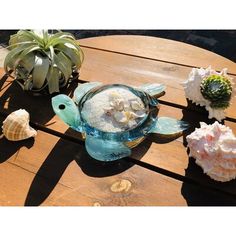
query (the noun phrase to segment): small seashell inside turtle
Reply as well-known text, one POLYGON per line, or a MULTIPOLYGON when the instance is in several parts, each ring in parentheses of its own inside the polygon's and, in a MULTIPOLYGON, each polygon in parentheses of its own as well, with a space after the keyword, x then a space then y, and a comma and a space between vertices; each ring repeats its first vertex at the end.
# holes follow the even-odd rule
POLYGON ((3 125, 2 128, 3 134, 8 140, 13 141, 18 141, 26 139, 31 137, 35 137, 37 133, 33 128, 29 126, 29 114, 26 110, 22 109, 18 109, 20 110, 15 111, 8 115, 6 119, 3 121, 3 125))
POLYGON ((131 117, 134 119, 139 118, 143 118, 146 114, 145 110, 142 110, 134 112, 129 112, 131 113, 131 117))
POLYGON ((138 111, 144 109, 143 103, 142 105, 140 102, 136 101, 131 101, 130 104, 132 109, 136 111, 138 111))
POLYGON ((115 110, 119 111, 123 111, 124 109, 124 100, 122 99, 116 99, 112 101, 111 100, 110 104, 115 110))
POLYGON ((119 112, 115 112, 114 114, 114 118, 117 122, 122 123, 127 123, 129 120, 127 115, 126 112, 122 111, 124 112, 117 111, 119 112))
POLYGON ((133 113, 135 112, 130 112, 130 118, 132 119, 141 118, 145 116, 145 114, 146 113, 142 112, 137 113, 139 112, 133 113))
POLYGON ((112 116, 113 112, 114 114, 114 109, 111 107, 107 107, 103 108, 103 109, 106 115, 111 116, 112 116))

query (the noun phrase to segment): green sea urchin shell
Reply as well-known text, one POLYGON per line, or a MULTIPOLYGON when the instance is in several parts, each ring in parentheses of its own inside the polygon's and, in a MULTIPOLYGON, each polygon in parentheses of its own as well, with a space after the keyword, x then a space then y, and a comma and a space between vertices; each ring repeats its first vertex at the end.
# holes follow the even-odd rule
POLYGON ((229 79, 224 76, 218 75, 210 75, 210 76, 202 80, 200 87, 201 93, 205 99, 209 100, 211 102, 210 105, 212 108, 219 109, 224 109, 228 107, 230 103, 229 102, 231 98, 232 92, 232 85, 229 79))

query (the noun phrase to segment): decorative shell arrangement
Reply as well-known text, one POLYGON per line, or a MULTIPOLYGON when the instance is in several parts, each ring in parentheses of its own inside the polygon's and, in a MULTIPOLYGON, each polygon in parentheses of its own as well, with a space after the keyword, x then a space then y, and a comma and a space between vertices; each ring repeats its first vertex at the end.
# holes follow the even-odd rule
POLYGON ((109 116, 112 116, 116 122, 123 124, 127 124, 138 118, 142 118, 145 116, 146 112, 145 108, 143 103, 137 99, 134 99, 126 100, 117 92, 113 92, 109 94, 111 95, 109 96, 110 102, 110 106, 104 109, 105 114, 109 116))
POLYGON ((229 181, 236 178, 236 138, 230 128, 224 125, 219 124, 217 121, 214 124, 210 125, 205 124, 204 122, 200 122, 200 128, 194 129, 196 130, 186 137, 190 151, 190 156, 196 159, 196 164, 198 164, 208 176, 217 181, 224 182, 229 181))
POLYGON ((226 67, 219 73, 209 67, 207 69, 199 68, 193 68, 189 75, 188 79, 183 84, 184 89, 186 98, 190 99, 193 102, 200 106, 204 106, 209 113, 209 119, 215 118, 219 121, 225 118, 225 109, 229 107, 231 98, 234 96, 234 91, 233 86, 234 84, 232 79, 228 76, 226 67))
POLYGON ((125 88, 110 88, 96 94, 91 98, 84 102, 83 107, 81 111, 82 116, 90 126, 105 132, 120 132, 131 129, 135 128, 140 122, 147 114, 147 109, 144 104, 142 100, 136 95, 130 91, 125 88), (91 114, 91 110, 93 111, 91 114))
POLYGON ((3 122, 2 130, 3 134, 8 140, 13 141, 18 141, 26 139, 31 137, 35 137, 37 133, 29 124, 29 114, 26 110, 22 109, 18 109, 20 110, 15 111, 8 115, 6 119, 3 122))

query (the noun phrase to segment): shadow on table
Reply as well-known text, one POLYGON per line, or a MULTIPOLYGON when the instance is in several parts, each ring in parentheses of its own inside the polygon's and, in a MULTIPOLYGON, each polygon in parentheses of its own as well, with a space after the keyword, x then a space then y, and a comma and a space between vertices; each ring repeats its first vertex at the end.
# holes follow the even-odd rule
MULTIPOLYGON (((28 111, 30 115, 30 119, 37 123, 48 125, 46 124, 53 118, 55 114, 53 111, 51 104, 51 96, 33 96, 24 92, 16 82, 7 82, 12 80, 8 76, 4 75, 0 80, 0 93, 1 91, 0 99, 0 108, 1 106, 0 115, 0 125, 3 121, 7 115, 16 110, 20 109, 24 109, 28 111)), ((18 141, 8 141, 5 137, 0 140, 0 148, 1 152, 0 155, 0 162, 3 162, 7 160, 14 154, 22 147, 32 148, 35 139, 31 138, 26 140, 18 141)), ((71 94, 77 86, 77 81, 73 81, 68 88, 63 91, 66 94, 71 94)))
MULTIPOLYGON (((30 115, 30 119, 36 123, 45 124, 51 120, 55 115, 51 105, 51 97, 55 96, 55 94, 51 95, 42 95, 34 96, 28 93, 23 91, 19 85, 15 82, 6 82, 10 80, 5 74, 0 81, 0 90, 1 94, 0 99, 0 106, 4 109, 1 109, 1 113, 9 114, 14 111, 18 109, 24 109, 28 111, 30 115)), ((73 93, 74 89, 78 86, 78 80, 73 80, 68 87, 61 92, 68 95, 73 93)))
MULTIPOLYGON (((225 193, 222 193, 217 190, 210 189, 202 186, 190 184, 184 182, 182 186, 181 192, 186 201, 189 206, 236 206, 236 197, 225 193)), ((188 166, 185 173, 185 176, 188 177, 200 180, 204 185, 208 185, 214 188, 220 189, 224 191, 229 191, 236 188, 236 180, 224 183, 217 182, 211 179, 207 175, 203 173, 202 169, 196 164, 194 159, 190 158, 188 166)))
MULTIPOLYGON (((236 181, 232 181, 225 183, 221 183, 213 180, 205 174, 204 174, 202 169, 195 163, 195 159, 191 157, 189 160, 188 166, 185 171, 185 177, 196 180, 201 184, 199 185, 189 184, 184 181, 181 190, 182 196, 186 199, 188 206, 236 206, 236 181), (221 190, 225 192, 234 192, 235 196, 229 195, 216 190, 211 189, 203 186, 209 186, 213 188, 221 190)), ((189 104, 187 109, 196 109, 201 111, 200 113, 192 112, 194 111, 183 110, 183 116, 182 120, 189 122, 190 126, 188 130, 184 132, 183 137, 183 145, 187 148, 186 136, 193 132, 195 129, 200 127, 200 122, 204 122, 208 124, 214 123, 215 119, 208 119, 208 113, 202 107, 196 106, 190 103, 189 104)), ((189 149, 187 149, 188 155, 189 153, 189 149)))
MULTIPOLYGON (((128 169, 134 165, 123 159, 111 162, 104 162, 98 161, 90 157, 87 153, 84 146, 61 139, 60 139, 47 157, 44 162, 39 169, 33 180, 28 192, 25 202, 25 206, 37 206, 44 202, 53 190, 57 184, 71 162, 75 161, 79 167, 83 171, 75 171, 76 178, 78 177, 78 181, 86 175, 93 177, 103 177, 115 175, 120 173, 128 169)), ((133 149, 133 155, 140 159, 150 147, 151 143, 150 141, 146 141, 145 148, 139 146, 133 149)), ((70 175, 63 177, 65 178, 63 182, 68 182, 69 187, 71 182, 76 179, 70 179, 70 175)), ((66 134, 70 134, 76 131, 69 129, 66 132, 66 134)))

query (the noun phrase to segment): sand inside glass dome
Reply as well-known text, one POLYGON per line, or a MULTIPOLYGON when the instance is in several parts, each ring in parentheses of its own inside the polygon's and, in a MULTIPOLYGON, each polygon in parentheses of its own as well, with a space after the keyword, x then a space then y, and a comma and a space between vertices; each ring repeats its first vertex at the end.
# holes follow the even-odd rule
POLYGON ((127 89, 123 88, 110 88, 96 94, 90 99, 85 102, 81 113, 83 117, 87 122, 91 126, 105 132, 119 132, 134 128, 139 125, 139 122, 147 115, 147 111, 143 102, 140 98, 133 93, 127 89))

